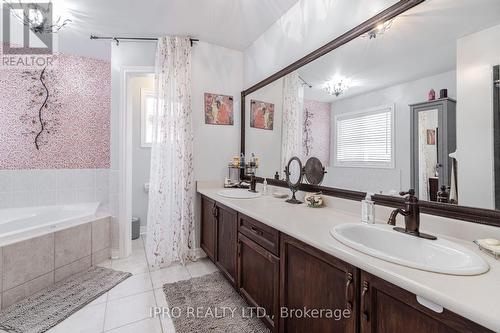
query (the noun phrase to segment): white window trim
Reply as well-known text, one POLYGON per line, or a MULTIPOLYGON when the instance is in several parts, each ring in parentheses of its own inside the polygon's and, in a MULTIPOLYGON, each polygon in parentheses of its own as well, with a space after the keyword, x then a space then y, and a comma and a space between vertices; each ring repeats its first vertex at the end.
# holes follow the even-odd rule
POLYGON ((383 105, 363 110, 343 113, 337 114, 334 116, 333 131, 333 166, 341 168, 362 168, 385 169, 394 169, 395 167, 395 104, 383 105), (359 116, 379 113, 389 108, 391 115, 391 161, 388 163, 364 162, 342 162, 337 160, 337 121, 346 118, 351 118, 354 116, 359 116))
POLYGON ((147 122, 146 117, 147 116, 146 109, 146 97, 150 97, 151 96, 156 97, 156 94, 154 90, 149 89, 141 88, 141 147, 146 148, 150 148, 152 147, 152 143, 146 143, 146 137, 145 139, 147 122))

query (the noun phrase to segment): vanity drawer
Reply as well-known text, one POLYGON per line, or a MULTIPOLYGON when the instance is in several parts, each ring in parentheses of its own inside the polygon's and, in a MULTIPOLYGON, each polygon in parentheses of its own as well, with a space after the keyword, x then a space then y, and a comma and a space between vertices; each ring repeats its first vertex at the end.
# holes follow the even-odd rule
POLYGON ((239 232, 246 236, 261 246, 275 255, 279 257, 279 231, 276 230, 243 214, 238 214, 239 228, 239 232))

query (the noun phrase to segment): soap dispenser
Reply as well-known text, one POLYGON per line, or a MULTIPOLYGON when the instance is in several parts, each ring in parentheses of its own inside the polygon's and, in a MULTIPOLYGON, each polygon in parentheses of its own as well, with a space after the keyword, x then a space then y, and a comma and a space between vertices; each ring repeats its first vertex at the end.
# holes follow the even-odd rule
POLYGON ((262 191, 262 195, 266 196, 267 194, 268 196, 268 187, 267 178, 264 178, 262 191))
POLYGON ((362 205, 362 216, 361 221, 364 223, 370 224, 374 224, 375 222, 375 207, 374 202, 372 199, 372 193, 367 193, 365 199, 361 201, 362 205))

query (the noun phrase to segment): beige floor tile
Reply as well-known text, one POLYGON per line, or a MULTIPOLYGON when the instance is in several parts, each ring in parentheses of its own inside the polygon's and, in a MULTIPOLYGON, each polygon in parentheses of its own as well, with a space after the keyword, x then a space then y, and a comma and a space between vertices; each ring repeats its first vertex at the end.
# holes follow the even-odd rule
MULTIPOLYGON (((166 316, 163 318, 161 318, 161 324, 163 329, 163 333, 176 333, 174 325, 172 319, 166 316)), ((231 332, 227 332, 225 333, 229 333, 231 332)))
POLYGON ((168 306, 165 295, 162 288, 156 288, 158 289, 154 289, 155 299, 156 297, 156 303, 158 307, 166 307, 168 306))
POLYGON ((77 312, 71 316, 48 331, 47 333, 99 333, 103 331, 103 325, 106 307, 106 303, 102 303, 95 305, 88 305, 77 312))
POLYGON ((186 268, 192 277, 198 277, 215 272, 218 270, 216 266, 207 258, 203 259, 201 259, 195 262, 190 263, 186 265, 186 268))
POLYGON ((111 268, 117 270, 122 271, 129 272, 133 274, 138 274, 145 273, 149 272, 148 266, 144 255, 134 255, 124 259, 113 260, 111 264, 111 268))
POLYGON ((109 291, 108 298, 109 301, 123 297, 145 292, 153 289, 151 279, 149 273, 140 274, 134 275, 119 284, 109 291))
POLYGON ((144 242, 142 238, 142 237, 139 238, 135 240, 132 240, 132 251, 139 249, 144 249, 144 242))
POLYGON ((156 306, 153 290, 145 293, 130 296, 107 302, 106 314, 105 318, 104 329, 108 330, 116 328, 148 318, 150 318, 151 308, 156 306))
POLYGON ((107 333, 162 333, 161 324, 159 318, 149 318, 143 320, 114 329, 105 332, 107 333))
POLYGON ((151 276, 154 288, 160 288, 166 283, 171 283, 183 280, 189 279, 190 275, 186 268, 179 264, 174 264, 169 267, 154 271, 151 272, 151 276))
POLYGON ((108 293, 105 293, 87 305, 90 306, 95 305, 103 303, 106 303, 108 298, 108 293))

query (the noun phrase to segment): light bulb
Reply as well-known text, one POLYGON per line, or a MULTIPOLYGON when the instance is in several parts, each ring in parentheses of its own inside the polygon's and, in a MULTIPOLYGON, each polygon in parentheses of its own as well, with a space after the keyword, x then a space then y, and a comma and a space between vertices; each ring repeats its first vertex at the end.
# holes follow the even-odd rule
POLYGON ((44 18, 43 14, 40 10, 35 8, 31 8, 29 11, 29 20, 31 25, 34 26, 39 26, 43 24, 44 18))

